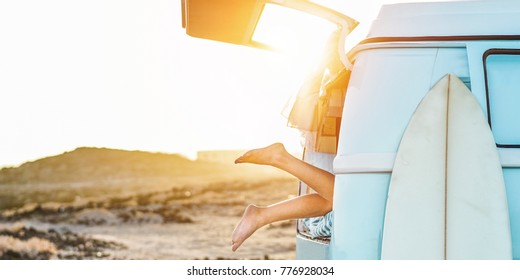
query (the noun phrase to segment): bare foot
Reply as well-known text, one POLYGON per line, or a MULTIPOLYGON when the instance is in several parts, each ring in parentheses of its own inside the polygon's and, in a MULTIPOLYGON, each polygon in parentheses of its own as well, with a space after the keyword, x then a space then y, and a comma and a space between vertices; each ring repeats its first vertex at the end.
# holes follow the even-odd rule
POLYGON ((263 148, 251 150, 247 152, 242 156, 236 159, 234 163, 250 163, 266 165, 276 165, 287 152, 284 147, 282 143, 276 143, 269 146, 263 148))
POLYGON ((231 248, 233 252, 237 250, 245 240, 251 236, 256 230, 262 226, 260 222, 259 216, 260 208, 254 205, 249 205, 246 209, 239 224, 236 227, 232 234, 232 248, 231 248))

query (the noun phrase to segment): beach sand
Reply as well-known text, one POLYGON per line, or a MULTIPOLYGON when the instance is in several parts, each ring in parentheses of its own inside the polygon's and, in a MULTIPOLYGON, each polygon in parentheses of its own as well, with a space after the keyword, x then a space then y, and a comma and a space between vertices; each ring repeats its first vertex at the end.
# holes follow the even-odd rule
POLYGON ((295 221, 286 221, 269 225, 259 230, 236 252, 231 252, 231 233, 238 222, 246 206, 251 203, 266 205, 295 195, 297 191, 297 181, 287 176, 282 176, 278 173, 274 176, 264 176, 260 179, 245 178, 239 179, 206 179, 202 184, 200 179, 192 177, 193 187, 185 177, 183 187, 117 196, 83 198, 67 203, 50 202, 38 203, 29 203, 21 207, 2 211, 0 226, 0 256, 5 259, 185 259, 295 259, 295 221))

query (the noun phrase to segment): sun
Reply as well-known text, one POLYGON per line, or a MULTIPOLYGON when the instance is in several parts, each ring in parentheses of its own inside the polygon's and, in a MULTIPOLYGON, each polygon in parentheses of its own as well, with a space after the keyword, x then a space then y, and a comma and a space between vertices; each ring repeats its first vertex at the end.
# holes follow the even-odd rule
POLYGON ((252 40, 272 47, 275 51, 280 52, 298 61, 301 66, 307 68, 312 66, 323 51, 324 46, 330 34, 338 28, 336 24, 319 17, 296 10, 273 4, 265 4, 265 6, 253 36, 252 40))

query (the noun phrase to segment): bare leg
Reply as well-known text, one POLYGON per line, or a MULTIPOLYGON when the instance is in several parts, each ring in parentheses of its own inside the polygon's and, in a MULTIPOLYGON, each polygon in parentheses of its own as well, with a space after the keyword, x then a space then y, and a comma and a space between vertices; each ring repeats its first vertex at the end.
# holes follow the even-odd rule
POLYGON ((250 163, 274 166, 295 176, 317 192, 325 199, 332 201, 333 197, 334 175, 322 169, 318 168, 290 155, 280 143, 275 143, 275 144, 259 149, 252 150, 246 153, 235 161, 235 163, 250 163))
POLYGON ((288 172, 301 180, 319 193, 302 196, 265 207, 260 207, 253 205, 248 206, 241 220, 235 229, 232 235, 232 250, 234 251, 250 236, 259 228, 267 224, 277 221, 319 216, 331 211, 332 207, 332 203, 334 179, 334 175, 326 171, 306 163, 294 157, 287 152, 282 144, 277 143, 267 147, 250 151, 245 154, 234 162, 237 163, 250 163, 268 165, 276 167, 288 172))
POLYGON ((246 209, 241 220, 235 229, 232 235, 232 250, 234 251, 259 228, 266 225, 277 221, 304 218, 309 217, 321 216, 331 211, 332 207, 331 201, 325 199, 318 194, 309 194, 280 202, 266 207, 259 207, 255 205, 249 205, 246 209))

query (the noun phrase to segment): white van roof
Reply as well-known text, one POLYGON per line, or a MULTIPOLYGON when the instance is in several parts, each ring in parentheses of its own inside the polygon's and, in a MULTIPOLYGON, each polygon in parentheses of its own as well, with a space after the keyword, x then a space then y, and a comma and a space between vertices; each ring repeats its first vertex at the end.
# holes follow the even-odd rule
POLYGON ((432 2, 422 3, 408 3, 385 5, 381 8, 379 15, 373 23, 368 34, 367 38, 392 37, 416 37, 439 36, 470 36, 503 35, 520 35, 520 1, 500 0, 492 1, 485 1, 432 2))

